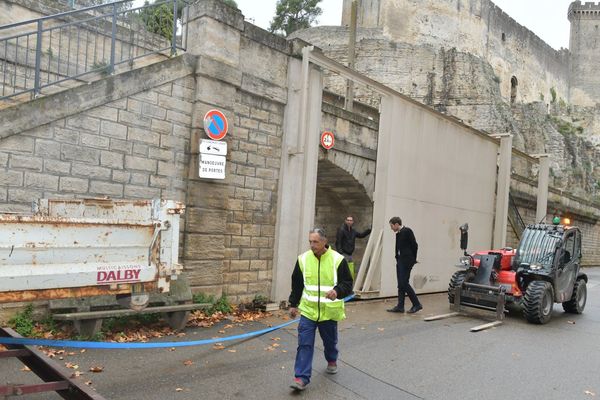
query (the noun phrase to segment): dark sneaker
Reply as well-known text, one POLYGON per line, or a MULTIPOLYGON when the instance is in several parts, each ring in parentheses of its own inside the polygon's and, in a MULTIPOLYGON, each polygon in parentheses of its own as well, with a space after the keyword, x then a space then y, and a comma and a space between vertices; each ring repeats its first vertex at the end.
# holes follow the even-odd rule
POLYGON ((289 386, 293 389, 297 391, 301 391, 305 390, 305 389, 308 384, 304 383, 304 381, 300 378, 294 378, 294 379, 291 385, 289 386))
POLYGON ((415 305, 407 312, 410 313, 415 313, 419 311, 423 308, 421 304, 417 304, 419 305, 415 305))
POLYGON ((389 312, 399 313, 403 313, 406 311, 402 308, 400 308, 397 306, 390 309, 385 310, 389 312))
POLYGON ((337 363, 335 362, 328 362, 328 364, 326 368, 326 372, 330 374, 335 374, 338 372, 337 363))

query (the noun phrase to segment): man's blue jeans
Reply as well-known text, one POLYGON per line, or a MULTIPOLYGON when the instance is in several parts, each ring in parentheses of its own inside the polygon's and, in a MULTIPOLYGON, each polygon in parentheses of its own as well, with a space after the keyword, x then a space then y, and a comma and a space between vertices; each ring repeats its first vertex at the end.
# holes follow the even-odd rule
POLYGON ((317 322, 313 321, 301 315, 298 327, 298 345, 295 363, 295 377, 300 378, 307 384, 310 382, 314 350, 315 334, 317 327, 323 342, 325 359, 329 362, 336 362, 338 357, 337 344, 338 340, 337 321, 330 321, 332 320, 317 322))

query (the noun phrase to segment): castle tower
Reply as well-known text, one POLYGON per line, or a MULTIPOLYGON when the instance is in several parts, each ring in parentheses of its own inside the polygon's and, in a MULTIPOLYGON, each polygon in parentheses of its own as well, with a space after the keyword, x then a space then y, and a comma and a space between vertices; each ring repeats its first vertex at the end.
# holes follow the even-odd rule
POLYGON ((600 74, 598 70, 600 63, 600 3, 588 2, 574 1, 569 7, 568 16, 571 25, 570 34, 570 49, 571 53, 570 74, 570 102, 576 104, 585 104, 592 105, 600 102, 600 74))

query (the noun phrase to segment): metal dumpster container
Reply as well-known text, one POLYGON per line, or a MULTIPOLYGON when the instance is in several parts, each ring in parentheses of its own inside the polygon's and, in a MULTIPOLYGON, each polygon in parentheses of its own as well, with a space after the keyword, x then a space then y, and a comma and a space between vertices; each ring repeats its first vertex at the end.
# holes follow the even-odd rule
POLYGON ((179 218, 186 208, 182 203, 166 200, 61 199, 57 200, 41 199, 34 203, 32 214, 0 214, 0 303, 90 296, 111 294, 122 295, 130 301, 129 307, 143 308, 147 302, 149 292, 168 292, 171 279, 176 279, 182 268, 178 261, 179 237, 179 218))

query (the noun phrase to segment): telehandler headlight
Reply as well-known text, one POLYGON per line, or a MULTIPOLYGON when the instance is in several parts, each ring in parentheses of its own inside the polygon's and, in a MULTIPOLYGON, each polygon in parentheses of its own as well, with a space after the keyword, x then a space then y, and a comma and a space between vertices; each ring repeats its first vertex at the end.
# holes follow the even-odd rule
POLYGON ((536 264, 531 264, 530 266, 530 270, 534 271, 538 271, 542 269, 543 268, 542 265, 536 264))
POLYGON ((466 268, 466 266, 470 266, 471 264, 471 257, 469 256, 463 256, 459 258, 459 262, 462 266, 463 264, 466 268))

